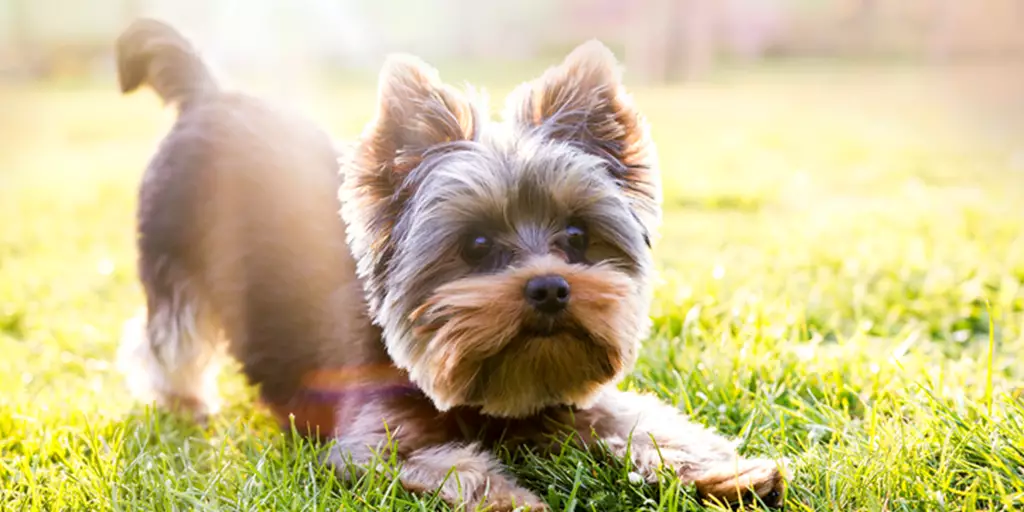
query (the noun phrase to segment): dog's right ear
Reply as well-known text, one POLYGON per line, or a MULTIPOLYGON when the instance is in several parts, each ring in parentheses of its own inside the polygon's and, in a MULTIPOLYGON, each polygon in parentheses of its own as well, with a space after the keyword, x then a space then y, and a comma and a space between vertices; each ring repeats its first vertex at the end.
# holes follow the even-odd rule
POLYGON ((371 310, 375 310, 379 298, 374 289, 380 287, 379 276, 385 271, 393 249, 390 239, 391 231, 399 214, 415 188, 414 171, 427 154, 453 147, 455 143, 474 139, 478 125, 478 114, 470 101, 460 92, 441 82, 437 71, 418 58, 407 55, 392 55, 385 63, 379 77, 377 113, 364 132, 353 154, 343 160, 342 213, 348 225, 350 247, 358 261, 359 273, 368 288, 371 310))
POLYGON ((408 54, 391 55, 385 63, 379 77, 377 114, 367 128, 360 145, 360 167, 367 171, 374 170, 400 182, 403 174, 413 169, 427 150, 439 145, 456 141, 473 139, 476 126, 476 114, 470 102, 458 91, 440 81, 437 71, 421 60, 408 54))

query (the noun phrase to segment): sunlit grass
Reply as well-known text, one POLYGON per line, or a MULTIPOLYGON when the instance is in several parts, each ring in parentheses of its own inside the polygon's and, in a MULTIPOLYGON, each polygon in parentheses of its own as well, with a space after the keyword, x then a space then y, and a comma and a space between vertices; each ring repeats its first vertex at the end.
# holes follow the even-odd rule
MULTIPOLYGON (((688 88, 640 89, 637 100, 650 116, 663 161, 667 218, 657 249, 662 270, 654 311, 656 329, 628 386, 651 390, 702 422, 743 440, 744 453, 792 458, 796 475, 787 501, 791 510, 998 510, 1024 507, 1024 402, 1016 389, 1024 383, 1024 210, 1023 130, 1017 147, 991 144, 937 92, 896 69, 868 77, 847 70, 839 74, 742 72, 688 88)), ((223 379, 230 407, 206 429, 147 413, 131 402, 111 364, 122 322, 142 304, 134 267, 133 228, 135 193, 142 167, 171 118, 148 93, 121 99, 112 85, 108 88, 0 88, 0 270, 0 508, 5 510, 268 509, 435 509, 437 500, 404 493, 387 473, 372 474, 347 490, 317 463, 316 448, 279 433, 234 374, 223 379)), ((553 460, 511 453, 517 475, 557 510, 700 510, 692 489, 666 480, 657 487, 630 485, 625 465, 568 449, 553 460)), ((372 113, 372 87, 330 87, 300 105, 340 138, 353 136, 372 113)))

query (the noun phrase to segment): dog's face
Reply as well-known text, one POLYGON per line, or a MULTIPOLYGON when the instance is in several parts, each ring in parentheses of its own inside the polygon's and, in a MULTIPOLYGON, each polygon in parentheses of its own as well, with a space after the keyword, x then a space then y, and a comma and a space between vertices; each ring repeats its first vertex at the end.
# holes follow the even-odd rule
POLYGON ((640 341, 647 329, 651 265, 650 241, 660 219, 660 187, 653 151, 645 125, 623 88, 614 57, 601 43, 589 42, 574 50, 563 63, 512 93, 504 120, 493 123, 461 93, 441 83, 433 70, 412 57, 391 57, 380 75, 379 110, 344 169, 343 212, 375 322, 382 326, 389 355, 442 410, 461 405, 480 406, 485 414, 510 417, 527 415, 547 406, 562 404, 586 406, 600 391, 632 368, 640 341))

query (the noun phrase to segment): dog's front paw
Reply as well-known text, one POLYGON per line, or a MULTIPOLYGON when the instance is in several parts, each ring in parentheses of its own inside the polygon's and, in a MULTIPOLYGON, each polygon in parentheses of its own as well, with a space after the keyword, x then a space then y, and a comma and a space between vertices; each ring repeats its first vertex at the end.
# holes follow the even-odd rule
POLYGON ((548 505, 535 496, 529 495, 523 495, 521 496, 511 496, 489 497, 471 508, 467 509, 471 511, 490 512, 548 512, 550 509, 548 505))
POLYGON ((714 467, 698 476, 695 481, 697 490, 702 499, 714 503, 732 506, 740 506, 759 503, 772 508, 780 508, 783 504, 786 478, 785 473, 785 465, 771 460, 759 459, 740 459, 734 462, 727 463, 714 467))
POLYGON ((541 499, 528 490, 515 486, 507 487, 499 486, 488 490, 487 494, 471 507, 467 507, 467 511, 506 512, 517 511, 546 512, 551 509, 541 499))

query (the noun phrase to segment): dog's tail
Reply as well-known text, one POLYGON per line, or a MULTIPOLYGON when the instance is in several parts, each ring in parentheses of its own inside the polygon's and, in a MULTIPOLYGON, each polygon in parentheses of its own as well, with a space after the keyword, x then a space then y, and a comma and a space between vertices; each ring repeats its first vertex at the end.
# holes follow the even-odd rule
POLYGON ((153 88, 166 104, 176 104, 180 110, 200 96, 217 90, 218 86, 211 72, 188 40, 172 27, 154 19, 143 18, 135 21, 118 37, 116 44, 116 56, 121 93, 127 94, 146 84, 153 88))

